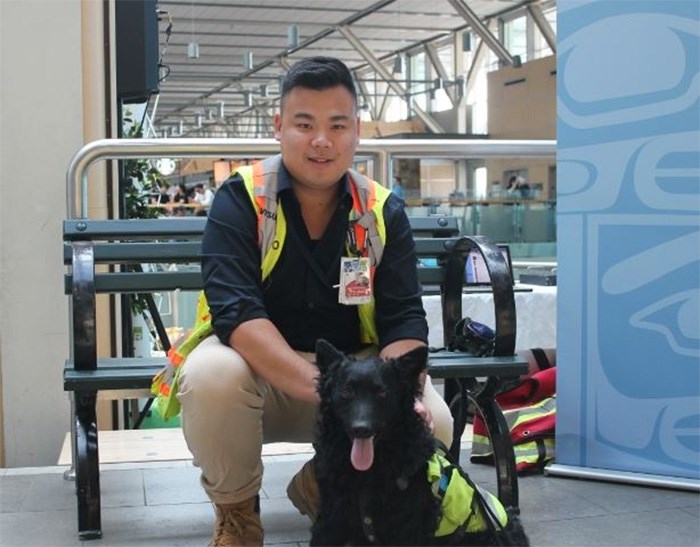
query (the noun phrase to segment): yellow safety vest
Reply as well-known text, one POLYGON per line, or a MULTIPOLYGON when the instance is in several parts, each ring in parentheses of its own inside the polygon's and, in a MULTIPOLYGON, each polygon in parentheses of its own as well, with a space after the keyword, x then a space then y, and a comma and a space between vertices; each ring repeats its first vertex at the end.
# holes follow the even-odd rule
MULTIPOLYGON (((275 155, 249 166, 242 166, 235 172, 242 177, 258 219, 258 241, 261 251, 261 277, 263 281, 268 278, 282 253, 282 248, 286 237, 287 225, 284 213, 277 199, 279 175, 282 164, 281 155, 275 155)), ((386 239, 386 228, 383 216, 383 206, 391 192, 376 182, 353 170, 348 170, 353 206, 349 214, 349 219, 354 229, 354 247, 370 260, 370 279, 373 284, 375 271, 381 260, 386 239)), ((183 341, 168 352, 169 364, 154 377, 150 391, 156 398, 155 407, 166 420, 179 414, 180 406, 176 396, 180 366, 192 350, 204 339, 214 333, 208 304, 203 291, 199 294, 194 327, 183 341)), ((358 305, 361 341, 365 343, 378 343, 374 312, 375 304, 373 295, 369 303, 358 305)), ((349 240, 346 244, 349 256, 353 252, 349 240)))
POLYGON ((467 533, 482 532, 493 526, 500 528, 505 527, 508 522, 508 516, 504 507, 495 495, 488 491, 479 487, 466 477, 458 466, 450 462, 444 455, 446 450, 439 448, 428 461, 427 472, 427 478, 433 493, 441 502, 441 512, 439 524, 435 532, 435 537, 442 537, 457 533, 467 533))

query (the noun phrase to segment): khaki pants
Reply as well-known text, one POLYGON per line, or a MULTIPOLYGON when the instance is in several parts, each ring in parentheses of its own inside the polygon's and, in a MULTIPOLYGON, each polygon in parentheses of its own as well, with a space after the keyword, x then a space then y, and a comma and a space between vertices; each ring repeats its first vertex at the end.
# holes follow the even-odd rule
MULTIPOLYGON (((221 343, 216 336, 211 336, 199 344, 186 359, 180 375, 178 398, 182 406, 181 418, 184 435, 188 446, 194 457, 194 464, 202 469, 201 483, 210 499, 216 503, 237 503, 255 496, 261 488, 263 468, 261 454, 263 442, 312 442, 317 406, 295 400, 273 388, 254 373, 240 355, 231 348, 221 343)), ((449 446, 452 439, 452 417, 446 404, 427 378, 423 402, 433 416, 436 437, 449 446)), ((314 354, 301 354, 312 361, 314 354)))

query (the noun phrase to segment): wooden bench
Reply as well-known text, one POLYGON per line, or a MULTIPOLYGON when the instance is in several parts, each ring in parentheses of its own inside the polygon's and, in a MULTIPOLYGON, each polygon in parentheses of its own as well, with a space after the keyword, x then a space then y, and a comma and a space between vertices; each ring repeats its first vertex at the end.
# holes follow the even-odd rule
MULTIPOLYGON (((97 357, 96 340, 97 327, 96 298, 98 294, 148 294, 179 289, 197 291, 203 286, 199 268, 175 269, 172 264, 199 263, 201 238, 206 218, 165 218, 161 219, 119 220, 72 219, 64 221, 63 232, 64 262, 66 266, 65 291, 71 302, 71 356, 65 363, 63 389, 72 393, 73 417, 73 460, 78 501, 78 531, 81 539, 101 538, 100 486, 96 405, 98 391, 148 388, 154 375, 165 363, 165 358, 97 357), (143 271, 143 264, 162 266, 160 270, 143 271)), ((494 449, 499 498, 507 506, 518 508, 518 489, 513 450, 507 425, 494 397, 502 379, 516 377, 527 372, 527 362, 514 355, 516 327, 515 304, 510 273, 496 246, 482 236, 459 237, 456 219, 449 217, 430 217, 411 220, 419 259, 433 259, 418 268, 420 283, 440 287, 445 347, 449 346, 457 323, 462 316, 462 293, 466 256, 474 246, 483 254, 492 280, 496 337, 493 357, 475 357, 464 353, 440 351, 430 355, 430 376, 445 379, 445 395, 455 419, 455 440, 451 450, 458 457, 461 437, 466 425, 468 398, 484 417, 494 449)), ((158 333, 166 346, 168 342, 161 326, 158 333)))

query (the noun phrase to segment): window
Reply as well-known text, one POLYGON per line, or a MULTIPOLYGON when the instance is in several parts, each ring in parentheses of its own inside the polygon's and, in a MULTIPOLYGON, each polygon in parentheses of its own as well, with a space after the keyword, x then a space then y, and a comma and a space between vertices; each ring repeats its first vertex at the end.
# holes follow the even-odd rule
POLYGON ((521 61, 524 62, 528 59, 527 36, 527 17, 521 16, 504 23, 503 32, 503 39, 504 45, 508 51, 513 56, 520 56, 521 61))
MULTIPOLYGON (((533 59, 541 58, 554 54, 536 25, 533 25, 535 28, 533 39, 533 59)), ((543 15, 552 28, 553 32, 556 34, 557 13, 555 7, 548 10, 543 10, 543 15)))

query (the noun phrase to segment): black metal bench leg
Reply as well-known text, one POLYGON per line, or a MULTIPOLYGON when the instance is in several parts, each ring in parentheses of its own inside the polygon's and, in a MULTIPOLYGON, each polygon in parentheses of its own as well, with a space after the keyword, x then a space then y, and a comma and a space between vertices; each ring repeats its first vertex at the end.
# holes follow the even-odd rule
POLYGON ((469 397, 484 420, 493 451, 494 464, 496 468, 498 485, 498 497, 502 504, 519 512, 519 502, 518 479, 515 464, 515 456, 509 429, 502 411, 495 399, 495 394, 501 382, 495 378, 489 378, 484 384, 480 384, 474 379, 470 379, 467 391, 469 397))
POLYGON ((75 437, 74 442, 76 489, 78 501, 78 532, 80 540, 98 539, 102 537, 101 524, 100 488, 96 410, 97 392, 76 392, 74 397, 75 403, 75 437))

